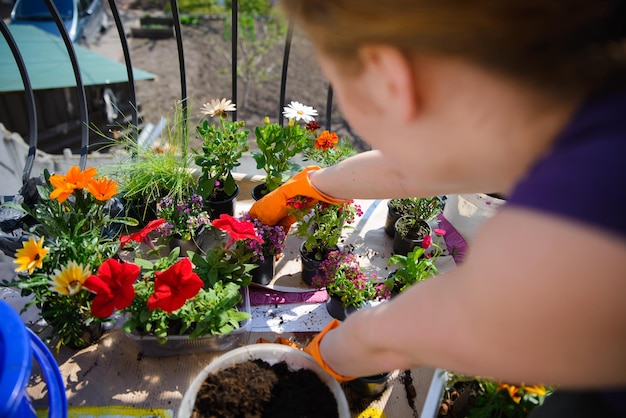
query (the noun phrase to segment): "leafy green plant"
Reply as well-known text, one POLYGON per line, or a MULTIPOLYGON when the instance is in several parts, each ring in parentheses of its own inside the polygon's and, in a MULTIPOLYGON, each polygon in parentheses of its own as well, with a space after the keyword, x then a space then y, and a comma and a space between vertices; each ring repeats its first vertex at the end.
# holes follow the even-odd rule
POLYGON ((426 257, 424 248, 419 247, 414 249, 406 255, 395 254, 390 257, 388 261, 388 266, 396 265, 397 269, 391 273, 385 281, 386 286, 393 291, 402 292, 415 283, 422 281, 437 274, 438 270, 435 264, 437 257, 426 257))
POLYGON ((362 216, 361 206, 351 201, 341 204, 331 204, 320 201, 316 202, 310 208, 310 198, 299 196, 287 202, 290 207, 290 213, 297 219, 294 235, 304 238, 304 249, 312 255, 317 260, 322 260, 330 250, 336 248, 341 238, 343 231, 349 229, 357 216, 362 216))
POLYGON ((317 129, 313 129, 313 134, 314 142, 313 146, 307 148, 304 153, 305 158, 315 162, 322 167, 328 167, 334 165, 343 160, 355 154, 356 150, 346 137, 339 139, 337 133, 324 130, 321 134, 317 135, 317 129))
POLYGON ((248 150, 247 142, 249 130, 244 130, 244 121, 231 121, 227 119, 225 113, 221 112, 218 116, 218 124, 213 124, 206 120, 200 125, 196 127, 196 132, 203 142, 202 149, 202 154, 196 156, 195 161, 202 171, 198 184, 201 195, 205 198, 209 198, 221 189, 230 197, 235 191, 237 186, 232 173, 233 169, 240 165, 240 159, 244 152, 248 150))
POLYGON ((233 283, 243 286, 248 286, 252 279, 250 271, 257 266, 249 262, 253 256, 253 252, 246 247, 246 240, 255 240, 260 243, 264 241, 257 235, 253 222, 246 220, 238 220, 227 214, 222 214, 219 219, 213 220, 213 226, 225 232, 229 237, 228 241, 215 246, 208 250, 206 255, 192 254, 192 260, 195 266, 195 270, 204 282, 212 286, 219 281, 226 283, 233 283))
POLYGON ((64 345, 79 347, 87 343, 83 338, 85 328, 101 320, 90 315, 90 308, 93 298, 91 293, 83 287, 85 280, 107 259, 115 254, 120 247, 116 238, 119 233, 116 224, 135 225, 134 220, 115 216, 115 196, 117 192, 117 183, 105 177, 96 177, 98 171, 92 167, 82 170, 77 166, 72 166, 65 175, 44 173, 44 184, 37 187, 40 201, 33 206, 10 204, 13 208, 30 215, 35 221, 32 227, 24 226, 32 235, 16 253, 16 264, 17 280, 3 284, 20 289, 23 296, 33 296, 33 300, 26 305, 25 309, 33 305, 40 309, 42 316, 46 321, 46 326, 51 332, 46 339, 57 346, 64 345))
POLYGON ((319 288, 325 288, 329 295, 334 296, 340 299, 344 307, 351 307, 359 308, 369 301, 385 299, 389 296, 389 292, 383 284, 376 282, 377 276, 369 277, 361 270, 357 256, 351 252, 337 250, 329 253, 327 258, 322 261, 318 269, 318 273, 312 278, 312 286, 319 288))
POLYGON ((436 196, 437 197, 423 198, 394 198, 389 200, 389 205, 397 214, 404 215, 410 215, 427 221, 432 219, 442 211, 444 205, 442 199, 436 196))
POLYGON ((266 174, 265 179, 265 183, 268 191, 273 191, 284 181, 287 174, 301 167, 293 161, 294 157, 306 150, 310 147, 310 132, 306 129, 290 120, 287 126, 281 127, 278 123, 270 124, 269 117, 266 117, 264 126, 256 127, 255 130, 256 141, 259 151, 252 151, 251 154, 256 162, 256 168, 264 170, 266 174))
MULTIPOLYGON (((154 335, 160 343, 166 343, 168 335, 187 335, 191 338, 197 338, 206 335, 228 334, 238 327, 240 322, 250 317, 248 313, 240 311, 237 306, 242 300, 240 286, 234 283, 223 283, 218 281, 210 285, 206 283, 192 296, 185 300, 184 304, 176 309, 169 311, 160 307, 155 308, 152 303, 155 294, 155 275, 160 272, 166 272, 179 261, 179 249, 175 248, 168 256, 153 261, 142 259, 135 259, 136 264, 141 266, 142 278, 135 283, 134 287, 135 295, 130 305, 122 311, 130 315, 122 328, 127 332, 136 332, 154 335)), ((178 286, 184 286, 182 281, 178 286)))
POLYGON ((407 238, 419 240, 429 235, 430 233, 430 227, 426 221, 420 218, 415 217, 410 215, 406 215, 397 220, 395 225, 395 229, 399 235, 403 238, 407 238))
MULTIPOLYGON (((204 257, 190 252, 187 257, 180 257, 180 250, 177 246, 167 256, 154 259, 135 258, 134 263, 121 262, 114 258, 107 259, 96 275, 89 277, 84 285, 95 294, 91 310, 94 317, 103 318, 111 316, 116 309, 129 315, 124 327, 125 331, 154 335, 160 343, 165 343, 169 335, 187 335, 192 339, 208 334, 222 334, 232 332, 249 314, 239 311, 236 305, 242 301, 240 289, 251 282, 250 270, 255 267, 245 263, 253 254, 245 250, 244 240, 251 239, 261 240, 256 234, 252 222, 240 221, 228 215, 224 215, 213 221, 213 226, 226 232, 229 238, 228 242, 221 246, 217 246, 204 257)), ((151 242, 147 236, 166 220, 157 218, 139 232, 120 238, 121 246, 133 242, 151 242)), ((149 256, 158 254, 158 247, 147 252, 149 256)))
MULTIPOLYGON (((422 242, 422 246, 415 248, 406 255, 399 254, 395 254, 390 257, 387 264, 389 266, 397 266, 396 270, 390 273, 385 281, 385 285, 392 291, 400 293, 416 283, 438 274, 438 269, 435 264, 438 258, 444 253, 439 241, 434 243, 429 234, 422 242)), ((446 234, 445 230, 436 228, 434 231, 438 241, 446 234)))
POLYGON ((454 408, 454 402, 462 396, 469 410, 455 410, 455 416, 464 416, 470 418, 492 418, 496 417, 519 418, 524 418, 529 416, 533 409, 542 404, 546 397, 552 393, 552 388, 546 387, 542 385, 510 384, 483 377, 472 377, 449 373, 440 408, 440 415, 447 415, 450 410, 454 408))
POLYGON ((122 145, 127 151, 117 163, 104 169, 118 181, 122 197, 130 206, 137 205, 141 206, 140 215, 145 216, 151 206, 154 209, 159 199, 170 196, 175 202, 183 201, 191 196, 196 188, 197 183, 192 153, 189 147, 189 126, 191 121, 188 116, 189 107, 185 110, 182 102, 177 102, 174 109, 173 119, 168 122, 158 144, 154 146, 146 147, 130 136, 126 136, 117 141, 117 145, 122 145))

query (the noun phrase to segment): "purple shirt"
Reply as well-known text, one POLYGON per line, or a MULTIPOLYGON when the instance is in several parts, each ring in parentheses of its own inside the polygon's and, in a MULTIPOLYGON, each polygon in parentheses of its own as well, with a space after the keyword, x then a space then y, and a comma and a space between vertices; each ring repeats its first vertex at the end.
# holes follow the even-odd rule
POLYGON ((551 150, 533 166, 525 178, 519 182, 508 200, 508 204, 522 206, 563 216, 614 232, 626 239, 626 175, 626 91, 607 96, 592 98, 583 104, 558 136, 551 150))
MULTIPOLYGON (((610 231, 626 240, 626 170, 626 91, 589 99, 581 106, 558 136, 551 150, 533 166, 525 178, 519 182, 506 204, 521 206, 562 216, 610 231)), ((607 407, 612 412, 602 415, 586 414, 581 411, 576 417, 599 416, 626 416, 626 390, 620 389, 615 391, 586 392, 595 412, 607 407)), ((582 392, 557 391, 532 417, 562 416, 562 403, 575 404, 571 401, 579 399, 582 392)))

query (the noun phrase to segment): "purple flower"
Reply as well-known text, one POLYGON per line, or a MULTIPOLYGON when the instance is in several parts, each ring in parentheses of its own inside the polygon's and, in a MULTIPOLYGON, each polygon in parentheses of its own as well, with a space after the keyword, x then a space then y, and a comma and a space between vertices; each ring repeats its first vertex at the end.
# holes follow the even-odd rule
POLYGON ((242 219, 253 223, 257 235, 263 239, 263 243, 253 240, 245 240, 246 249, 253 254, 253 259, 260 261, 264 261, 268 257, 279 255, 284 250, 286 237, 285 228, 279 225, 273 226, 266 225, 255 219, 253 219, 247 214, 242 217, 242 219))

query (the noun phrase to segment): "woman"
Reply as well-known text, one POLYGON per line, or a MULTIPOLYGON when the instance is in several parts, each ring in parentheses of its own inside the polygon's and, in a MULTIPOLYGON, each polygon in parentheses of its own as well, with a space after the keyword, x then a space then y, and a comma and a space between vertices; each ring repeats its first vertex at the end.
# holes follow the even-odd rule
POLYGON ((299 194, 324 200, 429 196, 453 193, 499 192, 507 196, 508 204, 481 227, 463 264, 438 279, 418 284, 390 302, 352 315, 337 329, 326 329, 308 349, 328 369, 340 376, 360 376, 424 365, 439 367, 470 375, 489 376, 506 381, 558 385, 561 389, 590 394, 597 414, 605 404, 604 416, 617 416, 610 403, 626 386, 626 256, 626 192, 620 180, 626 179, 626 115, 624 6, 618 1, 475 0, 471 1, 409 0, 288 0, 283 3, 289 17, 309 34, 323 70, 331 83, 344 116, 373 149, 326 169, 304 171, 253 206, 251 213, 265 222, 289 224, 285 200, 299 194))

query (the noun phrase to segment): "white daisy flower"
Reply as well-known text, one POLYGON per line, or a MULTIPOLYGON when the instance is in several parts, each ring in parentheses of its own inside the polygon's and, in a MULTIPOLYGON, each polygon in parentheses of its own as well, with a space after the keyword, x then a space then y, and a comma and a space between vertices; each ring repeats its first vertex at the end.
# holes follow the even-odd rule
POLYGON ((303 120, 305 124, 315 120, 314 116, 318 115, 317 111, 312 107, 304 105, 296 101, 292 101, 289 105, 284 107, 283 115, 289 119, 295 119, 296 121, 303 120))
POLYGON ((210 115, 211 117, 218 116, 225 116, 226 112, 232 111, 236 111, 236 106, 231 100, 223 98, 222 100, 217 99, 213 99, 208 103, 203 104, 200 110, 203 114, 210 115))

